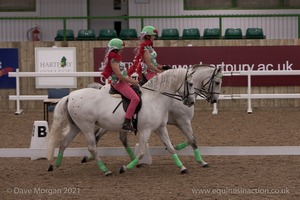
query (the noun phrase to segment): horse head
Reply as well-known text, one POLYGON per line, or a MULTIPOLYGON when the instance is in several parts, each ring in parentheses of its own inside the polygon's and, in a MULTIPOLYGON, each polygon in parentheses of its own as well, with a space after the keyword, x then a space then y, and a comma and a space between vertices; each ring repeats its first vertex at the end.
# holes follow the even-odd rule
POLYGON ((194 65, 193 68, 195 71, 199 71, 199 73, 195 74, 193 78, 195 93, 196 94, 207 100, 208 102, 212 104, 217 102, 218 101, 222 83, 222 74, 223 76, 222 68, 214 67, 213 67, 209 65, 194 65))
POLYGON ((191 68, 186 71, 184 82, 179 89, 178 92, 181 96, 182 98, 183 104, 189 107, 192 107, 190 106, 194 105, 195 99, 193 83, 193 78, 192 78, 194 73, 195 73, 194 69, 191 68))

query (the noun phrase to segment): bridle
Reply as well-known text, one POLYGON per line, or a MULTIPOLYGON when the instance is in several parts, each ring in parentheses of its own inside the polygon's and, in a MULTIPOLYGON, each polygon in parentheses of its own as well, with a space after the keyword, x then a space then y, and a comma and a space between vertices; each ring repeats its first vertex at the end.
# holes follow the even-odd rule
MULTIPOLYGON (((174 94, 166 92, 161 92, 159 93, 168 97, 172 98, 176 100, 183 101, 183 102, 187 100, 190 95, 194 95, 196 93, 190 93, 189 90, 189 84, 187 79, 188 69, 185 76, 184 84, 183 82, 178 89, 177 89, 175 93, 179 93, 177 92, 182 88, 180 87, 184 86, 184 91, 182 96, 178 94, 174 94)), ((151 91, 155 91, 154 89, 142 86, 141 87, 143 88, 151 91)), ((192 73, 194 73, 193 71, 192 73)))
POLYGON ((214 92, 214 86, 216 82, 214 79, 215 77, 220 78, 222 77, 218 77, 217 73, 216 75, 217 68, 215 68, 213 73, 210 79, 203 85, 201 89, 197 88, 194 87, 195 93, 196 94, 203 98, 208 100, 212 95, 217 94, 221 94, 218 92, 214 92), (208 88, 206 91, 206 87, 208 84, 208 88))

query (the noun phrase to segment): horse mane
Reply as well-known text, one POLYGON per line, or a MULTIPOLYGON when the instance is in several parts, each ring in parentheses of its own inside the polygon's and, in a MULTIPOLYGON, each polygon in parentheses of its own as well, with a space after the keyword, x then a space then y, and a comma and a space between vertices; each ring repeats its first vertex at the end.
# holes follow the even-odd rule
POLYGON ((195 64, 191 67, 194 69, 195 69, 199 67, 214 67, 209 64, 195 64))
POLYGON ((145 87, 153 89, 157 92, 162 92, 166 90, 166 88, 170 88, 170 86, 175 87, 180 83, 183 82, 183 80, 186 74, 187 70, 185 69, 171 69, 163 72, 154 77, 145 83, 144 86, 145 87), (180 82, 179 80, 180 78, 180 82))
POLYGON ((102 87, 102 85, 101 84, 97 82, 92 82, 94 83, 90 83, 87 87, 88 88, 101 89, 102 87))

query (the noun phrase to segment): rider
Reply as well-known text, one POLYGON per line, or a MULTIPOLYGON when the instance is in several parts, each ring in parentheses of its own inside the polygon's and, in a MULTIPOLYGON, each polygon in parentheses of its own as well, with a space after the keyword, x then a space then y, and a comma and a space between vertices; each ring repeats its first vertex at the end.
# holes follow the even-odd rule
POLYGON ((130 103, 127 110, 125 116, 125 120, 122 129, 130 131, 137 131, 133 127, 131 121, 135 110, 140 101, 138 96, 130 86, 130 85, 134 85, 138 86, 138 81, 127 76, 125 65, 122 61, 121 63, 122 58, 121 56, 122 50, 125 46, 125 43, 121 39, 115 38, 109 41, 104 60, 104 65, 105 67, 102 73, 103 77, 107 79, 110 77, 112 82, 111 86, 118 91, 123 95, 130 100, 130 103))
POLYGON ((134 58, 133 64, 129 70, 127 71, 128 75, 132 75, 135 72, 137 72, 141 81, 141 84, 143 84, 163 70, 171 69, 171 67, 169 66, 158 64, 156 60, 157 54, 153 47, 153 42, 156 37, 157 37, 158 33, 158 31, 152 26, 145 26, 142 30, 140 37, 140 42, 139 46, 136 50, 136 54, 134 58))

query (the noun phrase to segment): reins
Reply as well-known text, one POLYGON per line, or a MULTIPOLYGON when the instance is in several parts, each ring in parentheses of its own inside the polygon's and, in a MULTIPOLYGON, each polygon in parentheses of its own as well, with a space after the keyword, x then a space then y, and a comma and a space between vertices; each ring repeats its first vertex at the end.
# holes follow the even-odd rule
MULTIPOLYGON (((160 94, 161 94, 174 99, 177 100, 182 101, 182 97, 180 95, 176 94, 169 93, 165 92, 160 92, 160 94)), ((154 89, 142 86, 141 87, 143 88, 151 91, 156 92, 156 90, 154 90, 154 89)))
MULTIPOLYGON (((185 99, 189 96, 195 94, 193 93, 189 93, 187 81, 187 79, 188 69, 185 76, 184 87, 184 95, 182 96, 178 94, 174 94, 166 92, 160 92, 160 94, 164 95, 170 98, 172 98, 179 101, 183 101, 185 99)), ((142 88, 152 91, 156 92, 156 90, 147 87, 141 86, 142 88)), ((178 89, 175 91, 177 92, 179 91, 183 84, 183 82, 178 89)))

